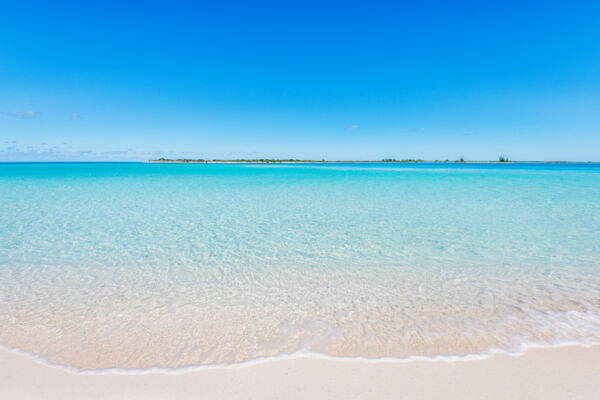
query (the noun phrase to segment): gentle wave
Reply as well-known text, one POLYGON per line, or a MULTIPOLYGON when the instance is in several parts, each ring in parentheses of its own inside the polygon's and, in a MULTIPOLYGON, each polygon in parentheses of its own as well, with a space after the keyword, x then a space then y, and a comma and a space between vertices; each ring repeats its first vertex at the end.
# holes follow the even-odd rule
POLYGON ((492 348, 484 353, 460 356, 450 355, 442 355, 430 357, 424 356, 412 356, 405 358, 384 357, 378 358, 334 356, 325 354, 306 351, 299 351, 289 354, 267 357, 262 357, 238 363, 226 364, 194 365, 174 368, 154 367, 141 369, 129 368, 108 368, 96 370, 83 370, 67 365, 53 363, 41 356, 25 351, 0 345, 0 349, 22 355, 51 368, 56 368, 81 375, 107 375, 111 374, 128 375, 169 374, 175 375, 185 373, 218 369, 234 369, 245 368, 271 362, 301 359, 315 359, 319 360, 367 363, 401 363, 424 362, 442 362, 446 363, 476 361, 489 359, 498 354, 502 354, 516 357, 523 356, 529 349, 546 349, 572 347, 578 347, 589 348, 593 346, 600 346, 600 341, 584 342, 577 342, 572 341, 553 344, 523 343, 517 351, 508 351, 496 348, 492 348))

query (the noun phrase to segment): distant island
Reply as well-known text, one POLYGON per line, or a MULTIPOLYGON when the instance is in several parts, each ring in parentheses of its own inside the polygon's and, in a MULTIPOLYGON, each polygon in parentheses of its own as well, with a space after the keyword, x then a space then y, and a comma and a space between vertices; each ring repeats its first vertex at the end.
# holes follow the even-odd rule
POLYGON ((497 161, 465 161, 462 157, 457 160, 436 160, 428 161, 420 159, 401 159, 387 158, 380 160, 361 161, 355 160, 338 160, 334 161, 330 160, 312 160, 290 159, 232 159, 228 160, 220 159, 173 159, 161 158, 147 161, 151 163, 511 163, 512 161, 501 155, 497 161))

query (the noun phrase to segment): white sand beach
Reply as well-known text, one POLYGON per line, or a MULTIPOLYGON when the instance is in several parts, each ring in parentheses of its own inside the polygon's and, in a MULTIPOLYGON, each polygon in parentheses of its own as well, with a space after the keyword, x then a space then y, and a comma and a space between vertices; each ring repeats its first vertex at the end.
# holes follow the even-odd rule
POLYGON ((327 399, 596 399, 600 399, 600 346, 565 346, 567 347, 530 349, 522 355, 516 356, 499 353, 482 360, 386 362, 300 358, 269 361, 240 367, 207 369, 183 372, 113 373, 78 373, 45 364, 28 355, 4 349, 0 349, 0 399, 129 399, 327 399))

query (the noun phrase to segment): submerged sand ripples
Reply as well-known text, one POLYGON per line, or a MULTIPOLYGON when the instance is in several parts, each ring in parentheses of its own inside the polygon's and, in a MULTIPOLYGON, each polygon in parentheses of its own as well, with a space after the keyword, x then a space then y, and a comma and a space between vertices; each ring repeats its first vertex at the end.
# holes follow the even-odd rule
POLYGON ((330 355, 373 358, 480 354, 496 348, 517 352, 523 345, 600 342, 600 167, 551 169, 536 166, 469 168, 469 173, 423 167, 398 171, 367 167, 293 167, 259 168, 231 165, 84 165, 0 167, 0 344, 36 353, 56 363, 84 369, 170 367, 230 363, 306 350, 330 355))

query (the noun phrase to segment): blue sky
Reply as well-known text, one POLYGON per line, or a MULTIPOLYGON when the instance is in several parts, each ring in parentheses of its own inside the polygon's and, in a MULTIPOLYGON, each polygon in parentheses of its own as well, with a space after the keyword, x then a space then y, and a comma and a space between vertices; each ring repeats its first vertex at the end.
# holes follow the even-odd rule
POLYGON ((0 160, 143 160, 156 157, 254 158, 261 157, 348 159, 414 158, 435 159, 496 159, 501 154, 517 160, 600 160, 600 2, 554 1, 450 2, 347 2, 126 2, 10 2, 3 2, 0 27, 0 160))

